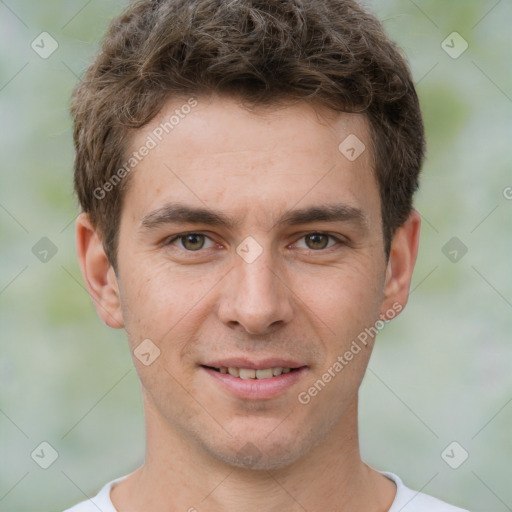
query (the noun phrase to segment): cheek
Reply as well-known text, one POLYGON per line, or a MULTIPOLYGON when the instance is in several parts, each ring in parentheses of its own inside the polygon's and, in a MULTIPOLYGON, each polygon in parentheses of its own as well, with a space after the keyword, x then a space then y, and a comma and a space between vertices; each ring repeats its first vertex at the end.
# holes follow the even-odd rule
POLYGON ((133 269, 126 272, 126 279, 122 279, 121 302, 126 331, 132 348, 146 338, 153 340, 164 352, 172 338, 173 352, 180 351, 180 340, 186 343, 200 323, 198 317, 202 313, 209 298, 209 292, 216 282, 214 274, 209 279, 198 272, 185 269, 176 269, 167 264, 152 265, 148 262, 140 266, 142 270, 137 272, 133 269))
POLYGON ((328 337, 333 337, 343 343, 355 336, 366 327, 373 324, 378 317, 382 298, 382 288, 383 276, 374 270, 377 266, 368 262, 363 262, 359 264, 346 264, 327 267, 305 279, 297 279, 296 284, 293 288, 297 295, 323 326, 328 337))

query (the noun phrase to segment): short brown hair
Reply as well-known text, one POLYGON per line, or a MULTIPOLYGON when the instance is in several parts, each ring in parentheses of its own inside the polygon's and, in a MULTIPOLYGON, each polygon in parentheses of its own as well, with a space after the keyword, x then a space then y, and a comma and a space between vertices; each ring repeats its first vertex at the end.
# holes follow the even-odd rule
POLYGON ((74 171, 74 185, 82 210, 90 215, 91 221, 99 231, 109 262, 116 268, 117 239, 123 198, 130 176, 99 200, 95 191, 110 179, 122 165, 131 132, 153 119, 167 100, 178 96, 220 93, 239 98, 247 108, 266 107, 289 101, 307 101, 316 102, 335 111, 363 113, 368 119, 372 135, 374 170, 380 190, 385 251, 388 257, 393 234, 409 215, 425 150, 424 131, 418 99, 407 63, 396 46, 388 38, 378 20, 351 0, 138 0, 131 3, 123 14, 113 19, 98 55, 73 93, 71 111, 74 121, 74 140, 76 152, 74 171))

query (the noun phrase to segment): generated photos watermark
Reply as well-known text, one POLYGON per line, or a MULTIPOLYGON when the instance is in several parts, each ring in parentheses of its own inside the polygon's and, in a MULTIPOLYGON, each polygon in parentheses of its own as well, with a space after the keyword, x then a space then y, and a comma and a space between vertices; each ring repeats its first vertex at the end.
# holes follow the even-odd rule
POLYGON ((359 333, 356 339, 352 340, 349 349, 337 357, 336 361, 317 379, 313 385, 306 390, 299 393, 297 398, 300 404, 306 405, 310 403, 312 399, 320 393, 325 387, 331 381, 353 360, 355 356, 361 352, 362 346, 366 347, 369 340, 373 340, 376 336, 384 327, 390 321, 402 311, 403 307, 400 303, 396 302, 370 327, 368 327, 359 333))
POLYGON ((180 108, 175 109, 174 114, 154 128, 150 134, 146 138, 145 142, 135 151, 131 155, 117 171, 100 187, 94 189, 93 194, 96 199, 101 200, 119 184, 138 164, 153 149, 162 141, 164 137, 172 131, 192 110, 198 103, 195 98, 189 98, 180 108))

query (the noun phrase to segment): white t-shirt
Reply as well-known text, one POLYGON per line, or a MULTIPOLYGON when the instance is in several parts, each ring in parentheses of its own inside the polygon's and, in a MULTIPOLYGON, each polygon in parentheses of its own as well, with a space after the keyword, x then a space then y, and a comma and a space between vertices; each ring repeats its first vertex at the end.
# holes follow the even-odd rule
MULTIPOLYGON (((397 488, 397 492, 392 505, 388 512, 467 512, 469 511, 445 503, 437 499, 419 492, 410 489, 406 487, 398 476, 389 472, 380 472, 394 482, 397 488)), ((118 512, 113 505, 110 496, 110 492, 113 486, 125 478, 130 475, 125 475, 106 484, 94 498, 84 501, 63 512, 99 512, 118 512)))

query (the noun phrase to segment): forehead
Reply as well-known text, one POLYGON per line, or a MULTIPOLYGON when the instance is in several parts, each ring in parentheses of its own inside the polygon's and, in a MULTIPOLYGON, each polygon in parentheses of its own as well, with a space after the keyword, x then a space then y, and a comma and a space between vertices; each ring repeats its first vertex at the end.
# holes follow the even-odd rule
POLYGON ((294 105, 248 111, 233 98, 219 97, 197 98, 191 102, 189 98, 169 101, 152 121, 133 134, 127 157, 145 146, 150 147, 134 169, 122 209, 135 223, 170 201, 224 210, 239 219, 251 218, 270 225, 279 213, 290 210, 293 206, 302 207, 341 202, 347 206, 364 210, 369 217, 380 214, 378 189, 372 166, 370 132, 365 116, 335 112, 303 102, 294 105))

